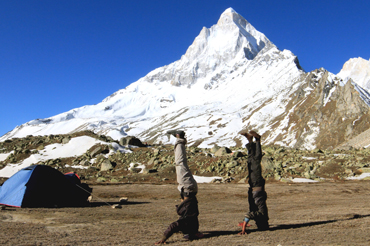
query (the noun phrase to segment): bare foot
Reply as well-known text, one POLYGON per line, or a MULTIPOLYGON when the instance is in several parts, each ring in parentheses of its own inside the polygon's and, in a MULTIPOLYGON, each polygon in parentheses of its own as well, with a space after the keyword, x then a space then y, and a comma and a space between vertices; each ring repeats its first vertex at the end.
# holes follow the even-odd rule
POLYGON ((253 135, 252 135, 247 132, 241 132, 240 134, 248 139, 249 142, 252 142, 253 138, 253 135))
POLYGON ((259 134, 252 130, 249 132, 253 137, 257 138, 255 139, 260 139, 261 137, 259 134))

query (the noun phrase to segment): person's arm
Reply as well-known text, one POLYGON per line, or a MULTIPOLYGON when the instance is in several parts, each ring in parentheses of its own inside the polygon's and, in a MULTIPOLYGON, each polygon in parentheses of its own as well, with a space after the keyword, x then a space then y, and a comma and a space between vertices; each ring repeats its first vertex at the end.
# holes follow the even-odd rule
POLYGON ((248 223, 250 219, 246 217, 245 217, 244 221, 238 225, 242 226, 242 231, 238 233, 238 235, 242 235, 246 234, 246 227, 251 225, 248 223))
POLYGON ((238 233, 238 235, 242 235, 246 234, 246 228, 247 222, 244 221, 242 225, 242 231, 238 233))

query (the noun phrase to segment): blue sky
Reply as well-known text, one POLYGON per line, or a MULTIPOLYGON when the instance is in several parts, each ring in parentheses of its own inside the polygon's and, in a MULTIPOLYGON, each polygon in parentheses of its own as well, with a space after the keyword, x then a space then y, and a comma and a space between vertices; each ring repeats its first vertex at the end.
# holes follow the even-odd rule
POLYGON ((201 0, 180 1, 176 0, 155 1, 151 0, 36 0, 0 0, 0 136, 20 125, 36 118, 47 118, 74 108, 98 103, 111 94, 138 80, 154 69, 176 61, 183 55, 204 26, 209 28, 216 23, 224 10, 231 7, 271 40, 281 50, 288 49, 298 56, 301 65, 307 72, 322 67, 335 74, 339 72, 345 62, 354 57, 370 58, 370 2, 361 0, 344 1, 338 0, 317 1, 273 0, 201 0))

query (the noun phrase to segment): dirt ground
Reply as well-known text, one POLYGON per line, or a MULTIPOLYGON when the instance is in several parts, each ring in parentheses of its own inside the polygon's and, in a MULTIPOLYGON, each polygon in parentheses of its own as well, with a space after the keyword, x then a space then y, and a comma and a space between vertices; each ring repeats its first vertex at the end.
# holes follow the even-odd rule
MULTIPOLYGON (((247 184, 199 184, 198 196, 200 213, 200 231, 205 234, 205 238, 189 242, 183 241, 182 234, 178 233, 172 236, 166 243, 172 245, 313 245, 370 245, 370 196, 369 191, 370 181, 347 181, 345 182, 302 183, 268 183, 266 187, 271 229, 267 231, 257 231, 253 220, 247 235, 237 235, 241 228, 236 225, 242 220, 247 209, 247 184)), ((175 185, 130 184, 92 186, 94 197, 90 207, 74 208, 8 208, 0 211, 0 245, 152 245, 161 238, 162 234, 169 224, 178 219, 174 206, 179 203, 179 195, 175 185), (120 197, 128 197, 129 201, 120 208, 114 209, 110 205, 117 204, 120 197)))

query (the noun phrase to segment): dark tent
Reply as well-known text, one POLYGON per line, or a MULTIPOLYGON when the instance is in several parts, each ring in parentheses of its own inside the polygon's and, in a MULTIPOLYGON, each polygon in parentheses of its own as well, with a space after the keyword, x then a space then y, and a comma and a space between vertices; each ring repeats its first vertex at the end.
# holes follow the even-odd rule
POLYGON ((43 165, 33 165, 19 171, 9 178, 0 188, 0 204, 17 207, 66 207, 85 206, 89 204, 87 200, 93 190, 86 185, 81 183, 79 177, 72 173, 64 175, 57 170, 51 167, 43 165))

